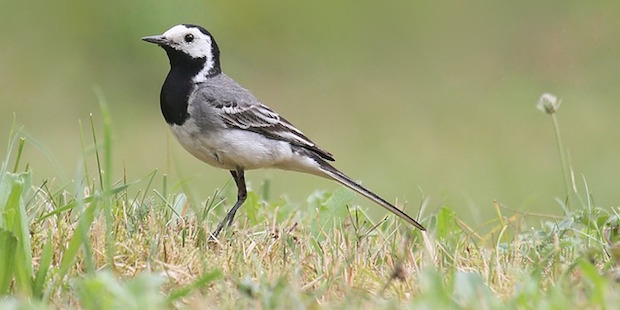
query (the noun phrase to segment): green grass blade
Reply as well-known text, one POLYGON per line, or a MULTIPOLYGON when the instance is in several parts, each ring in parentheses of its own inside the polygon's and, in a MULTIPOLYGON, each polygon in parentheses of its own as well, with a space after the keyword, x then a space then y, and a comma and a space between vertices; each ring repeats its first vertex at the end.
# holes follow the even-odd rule
POLYGON ((204 275, 189 285, 183 287, 175 290, 171 292, 167 300, 171 304, 180 299, 187 296, 195 290, 206 286, 210 283, 222 277, 222 272, 218 269, 210 272, 204 275))
MULTIPOLYGON (((75 208, 81 204, 88 204, 94 201, 98 197, 91 196, 85 197, 80 200, 74 201, 56 209, 39 217, 36 221, 40 222, 52 216, 61 214, 65 212, 75 208)), ((115 195, 125 190, 130 186, 138 182, 138 181, 131 183, 122 185, 114 188, 110 191, 110 195, 115 195)))
MULTIPOLYGON (((112 186, 112 144, 111 121, 111 117, 106 100, 105 99, 102 92, 99 88, 95 88, 95 92, 97 96, 103 120, 103 136, 104 142, 103 146, 104 152, 104 158, 103 171, 99 160, 98 151, 97 154, 98 167, 100 172, 100 178, 103 195, 103 209, 106 226, 106 236, 105 240, 106 248, 106 256, 109 267, 114 269, 114 243, 115 235, 113 215, 112 204, 112 195, 110 195, 110 190, 112 186)), ((95 138, 94 129, 93 125, 93 138, 95 138)))
POLYGON ((37 222, 41 222, 46 219, 50 217, 55 215, 59 215, 67 211, 74 209, 77 205, 82 204, 86 204, 90 203, 94 201, 94 197, 90 196, 81 200, 75 201, 58 208, 53 211, 50 212, 43 215, 37 219, 37 222))
POLYGON ((4 296, 8 294, 11 286, 11 282, 13 275, 15 258, 15 254, 17 249, 17 238, 10 232, 6 230, 0 228, 0 249, 2 249, 2 252, 0 252, 0 296, 4 296))
POLYGON ((39 261, 39 267, 36 273, 34 281, 33 292, 34 296, 38 297, 42 296, 44 292, 43 290, 45 283, 52 260, 54 252, 53 241, 53 236, 50 230, 47 241, 43 247, 40 260, 39 261))
POLYGON ((591 264, 584 259, 580 259, 577 265, 578 265, 586 279, 588 279, 592 288, 590 297, 590 301, 594 304, 599 305, 601 309, 605 309, 605 296, 607 292, 608 284, 606 279, 602 276, 600 274, 596 267, 591 264))
POLYGON ((150 177, 148 182, 143 192, 142 198, 141 198, 140 202, 140 206, 143 206, 148 194, 150 192, 149 189, 153 183, 155 177, 158 171, 156 168, 154 171, 150 173, 150 177))
POLYGON ((93 116, 91 113, 90 115, 91 131, 93 142, 95 146, 95 156, 97 165, 99 184, 101 190, 104 190, 104 183, 103 179, 104 171, 103 171, 99 152, 99 148, 97 140, 97 136, 95 130, 95 126, 93 116))
POLYGON ((4 176, 9 179, 8 183, 11 187, 4 209, 5 215, 5 228, 14 235, 17 240, 17 249, 15 256, 14 273, 17 287, 21 293, 31 297, 31 284, 33 272, 32 263, 32 256, 29 229, 28 228, 28 219, 25 209, 24 197, 26 189, 30 188, 30 173, 22 173, 16 174, 8 173, 4 176))
POLYGON ((88 236, 88 227, 90 227, 98 210, 96 202, 85 208, 84 212, 80 217, 78 221, 78 226, 87 228, 85 229, 77 229, 72 236, 68 246, 62 254, 62 257, 58 271, 55 278, 46 291, 44 298, 45 299, 49 298, 50 294, 52 294, 54 288, 64 279, 75 260, 81 247, 87 248, 90 247, 88 236))
POLYGON ((320 227, 332 227, 336 223, 341 223, 345 219, 348 214, 346 206, 351 204, 355 196, 354 192, 348 189, 342 187, 335 190, 321 205, 321 210, 320 227))
POLYGON ((25 140, 25 138, 21 137, 19 138, 19 142, 17 154, 17 158, 16 158, 14 166, 13 171, 15 174, 17 172, 22 154, 25 140))
POLYGON ((80 143, 82 155, 82 159, 80 161, 83 167, 82 167, 84 175, 84 180, 86 183, 86 187, 91 188, 91 182, 89 174, 89 171, 87 163, 85 159, 87 158, 86 149, 83 126, 81 120, 79 122, 79 129, 80 143))

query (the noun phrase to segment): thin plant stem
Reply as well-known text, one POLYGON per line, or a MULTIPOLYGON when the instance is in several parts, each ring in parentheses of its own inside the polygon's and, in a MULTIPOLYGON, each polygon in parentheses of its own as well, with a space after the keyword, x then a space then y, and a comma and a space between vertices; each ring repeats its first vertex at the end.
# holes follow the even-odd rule
POLYGON ((20 137, 19 140, 19 144, 18 148, 17 157, 14 165, 13 172, 16 173, 18 169, 20 160, 22 155, 25 139, 26 138, 20 137))
POLYGON ((552 112, 551 116, 554 127, 554 130, 558 147, 558 150, 560 158, 563 177, 566 193, 566 203, 568 208, 570 201, 570 187, 567 169, 568 169, 564 152, 564 150, 560 133, 558 121, 555 114, 552 112))

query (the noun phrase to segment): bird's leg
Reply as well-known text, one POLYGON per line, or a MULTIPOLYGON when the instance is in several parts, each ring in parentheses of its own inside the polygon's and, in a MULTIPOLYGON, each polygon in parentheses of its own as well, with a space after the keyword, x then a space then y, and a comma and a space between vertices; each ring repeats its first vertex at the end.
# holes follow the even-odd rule
POLYGON ((237 197, 237 201, 231 210, 230 210, 225 219, 229 220, 228 221, 227 226, 231 225, 235 215, 237 211, 245 201, 247 197, 247 193, 244 175, 244 171, 238 168, 236 171, 231 171, 231 175, 232 174, 237 186, 238 190, 237 197))
POLYGON ((238 190, 237 196, 237 200, 234 206, 230 210, 224 219, 220 223, 215 231, 212 235, 213 238, 216 238, 224 227, 225 226, 227 227, 231 225, 235 215, 237 211, 245 201, 247 197, 247 192, 245 182, 244 174, 244 170, 238 167, 237 170, 229 170, 237 186, 238 190))

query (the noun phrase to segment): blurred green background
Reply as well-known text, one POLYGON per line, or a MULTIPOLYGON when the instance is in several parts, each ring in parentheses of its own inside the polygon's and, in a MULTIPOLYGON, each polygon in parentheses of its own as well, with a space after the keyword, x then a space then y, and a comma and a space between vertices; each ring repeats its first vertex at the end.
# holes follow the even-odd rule
MULTIPOLYGON (((189 156, 172 138, 159 110, 159 90, 169 66, 164 51, 139 40, 143 36, 161 33, 177 23, 198 23, 212 31, 222 51, 222 69, 337 157, 336 166, 389 200, 407 201, 409 211, 416 209, 424 193, 433 209, 445 203, 473 226, 494 216, 493 199, 515 209, 559 214, 560 209, 554 198, 565 194, 550 117, 534 108, 541 93, 550 92, 564 99, 558 115, 563 138, 579 181, 584 174, 598 206, 618 205, 620 111, 618 77, 620 70, 620 1, 392 1, 167 1, 145 2, 123 1, 3 1, 0 13, 0 137, 7 137, 14 117, 37 142, 28 143, 25 156, 38 178, 65 185, 74 176, 81 153, 78 120, 87 128, 91 112, 99 125, 102 119, 94 89, 100 89, 111 108, 114 127, 114 175, 120 177, 125 169, 129 181, 139 179, 156 168, 176 179, 185 178, 197 197, 203 200, 230 179, 228 173, 208 166, 189 156)), ((271 180, 273 200, 283 195, 301 203, 316 189, 334 190, 339 186, 312 176, 270 170, 247 173, 255 189, 265 179, 271 180)), ((359 197, 357 201, 369 209, 381 210, 359 197)), ((6 153, 6 143, 0 143, 0 152, 6 153)))

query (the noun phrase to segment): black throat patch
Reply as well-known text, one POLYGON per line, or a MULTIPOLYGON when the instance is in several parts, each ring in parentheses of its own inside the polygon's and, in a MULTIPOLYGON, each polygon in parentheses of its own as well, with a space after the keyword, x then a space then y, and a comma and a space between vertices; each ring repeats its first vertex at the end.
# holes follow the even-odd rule
POLYGON ((166 121, 170 125, 181 125, 189 118, 188 107, 188 101, 194 86, 192 79, 201 71, 206 61, 206 58, 194 58, 184 53, 168 47, 164 47, 169 58, 171 67, 160 93, 160 104, 161 110, 166 121))

